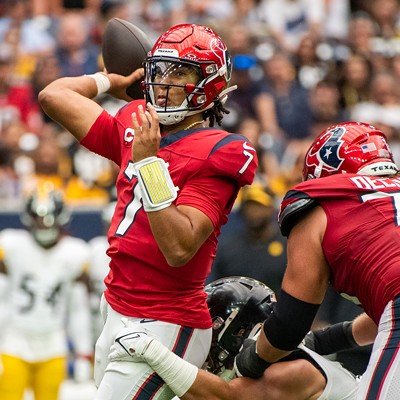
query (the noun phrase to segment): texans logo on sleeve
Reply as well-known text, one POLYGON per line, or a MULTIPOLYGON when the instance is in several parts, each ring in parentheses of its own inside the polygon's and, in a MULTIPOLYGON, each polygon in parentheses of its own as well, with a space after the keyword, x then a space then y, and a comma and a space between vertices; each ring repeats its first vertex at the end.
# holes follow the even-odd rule
POLYGON ((334 171, 338 170, 344 159, 339 156, 340 147, 342 146, 343 142, 341 139, 346 131, 344 127, 337 127, 324 134, 312 149, 310 149, 307 159, 307 166, 316 166, 315 171, 321 171, 322 169, 334 171), (312 151, 317 147, 318 151, 312 151))

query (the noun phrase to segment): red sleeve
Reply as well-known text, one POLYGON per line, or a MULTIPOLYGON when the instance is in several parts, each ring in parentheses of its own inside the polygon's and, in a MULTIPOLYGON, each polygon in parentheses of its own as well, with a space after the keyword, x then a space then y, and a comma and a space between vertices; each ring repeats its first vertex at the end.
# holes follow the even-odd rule
POLYGON ((215 227, 225 224, 227 221, 227 217, 232 207, 237 194, 238 186, 234 180, 226 177, 218 177, 200 177, 197 179, 192 180, 185 185, 181 193, 178 194, 176 205, 186 205, 191 206, 201 211, 209 217, 215 227))
POLYGON ((96 120, 85 137, 79 143, 91 151, 115 162, 117 165, 121 165, 121 144, 122 142, 119 133, 117 120, 107 112, 103 111, 96 120))
POLYGON ((239 186, 247 185, 252 183, 254 179, 258 165, 258 160, 256 152, 252 144, 243 136, 236 134, 229 134, 214 147, 209 157, 209 166, 211 173, 218 175, 222 175, 233 178, 237 182, 239 186))
POLYGON ((178 193, 177 205, 183 204, 195 207, 205 213, 211 220, 216 228, 226 223, 228 215, 231 210, 240 188, 245 185, 251 184, 254 178, 258 163, 256 152, 251 144, 244 137, 234 134, 225 135, 223 139, 218 141, 212 148, 207 160, 197 172, 190 180, 186 181, 181 193, 178 193))

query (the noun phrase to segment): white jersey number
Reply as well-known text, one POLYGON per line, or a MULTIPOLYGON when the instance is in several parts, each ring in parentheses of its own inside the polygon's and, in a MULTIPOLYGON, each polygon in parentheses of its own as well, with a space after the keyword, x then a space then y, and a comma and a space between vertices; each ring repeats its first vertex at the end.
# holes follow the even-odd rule
MULTIPOLYGON (((124 236, 127 231, 133 223, 135 219, 137 212, 143 207, 142 202, 142 196, 139 185, 136 184, 133 189, 133 196, 131 202, 127 206, 125 210, 124 217, 119 224, 115 234, 118 236, 124 236)), ((130 160, 124 172, 130 181, 134 178, 136 178, 134 171, 133 164, 130 160)))
POLYGON ((249 151, 255 152, 254 148, 245 142, 243 144, 243 149, 244 147, 243 153, 247 158, 246 162, 244 164, 239 171, 239 174, 243 174, 246 169, 253 159, 254 158, 254 154, 253 154, 249 151))

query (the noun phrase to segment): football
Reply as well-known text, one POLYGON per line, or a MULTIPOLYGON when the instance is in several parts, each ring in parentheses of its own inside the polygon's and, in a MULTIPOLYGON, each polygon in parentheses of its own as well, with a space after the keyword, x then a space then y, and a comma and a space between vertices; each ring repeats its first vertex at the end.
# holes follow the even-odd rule
MULTIPOLYGON (((143 31, 133 24, 125 20, 118 18, 113 18, 108 21, 105 29, 102 42, 102 55, 104 65, 108 73, 115 73, 126 76, 135 70, 142 67, 147 54, 152 48, 151 41, 143 31)), ((125 92, 133 99, 144 98, 140 80, 129 87, 125 92)))

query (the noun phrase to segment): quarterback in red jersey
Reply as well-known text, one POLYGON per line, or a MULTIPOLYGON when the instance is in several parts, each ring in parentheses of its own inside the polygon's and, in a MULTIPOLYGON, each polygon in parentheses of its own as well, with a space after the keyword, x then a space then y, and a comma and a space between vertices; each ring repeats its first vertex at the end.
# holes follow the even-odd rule
MULTIPOLYGON (((343 323, 333 326, 326 331, 323 339, 329 338, 332 347, 372 342, 374 346, 368 367, 360 382, 358 399, 397 399, 400 392, 400 382, 397 378, 400 372, 400 238, 399 222, 400 188, 400 176, 384 134, 373 126, 361 123, 349 122, 330 127, 320 134, 306 153, 302 182, 287 193, 282 202, 279 218, 282 233, 288 237, 288 263, 279 300, 274 314, 265 320, 263 332, 255 344, 244 349, 236 359, 237 368, 245 376, 256 376, 271 364, 289 353, 298 344, 309 329, 329 282, 340 293, 361 305, 365 312, 357 324, 343 323)), ((328 352, 330 345, 324 344, 324 352, 328 352)))
POLYGON ((121 169, 116 183, 118 199, 109 233, 110 272, 105 280, 106 289, 102 304, 105 326, 96 345, 95 380, 98 387, 96 399, 165 399, 174 397, 170 390, 146 363, 108 362, 109 349, 124 326, 134 327, 143 324, 165 345, 176 353, 199 367, 204 363, 211 344, 211 320, 207 306, 204 285, 214 258, 221 225, 225 223, 240 188, 253 181, 257 165, 256 153, 251 143, 241 136, 213 127, 215 122, 220 123, 226 110, 223 105, 230 90, 231 62, 226 46, 214 31, 204 26, 184 24, 170 29, 158 39, 144 63, 144 100, 131 101, 113 117, 101 108, 92 98, 103 92, 126 99, 125 89, 143 76, 143 70, 137 70, 128 77, 104 73, 72 78, 62 78, 52 83, 39 94, 39 101, 48 115, 63 125, 88 149, 114 161, 121 169))

